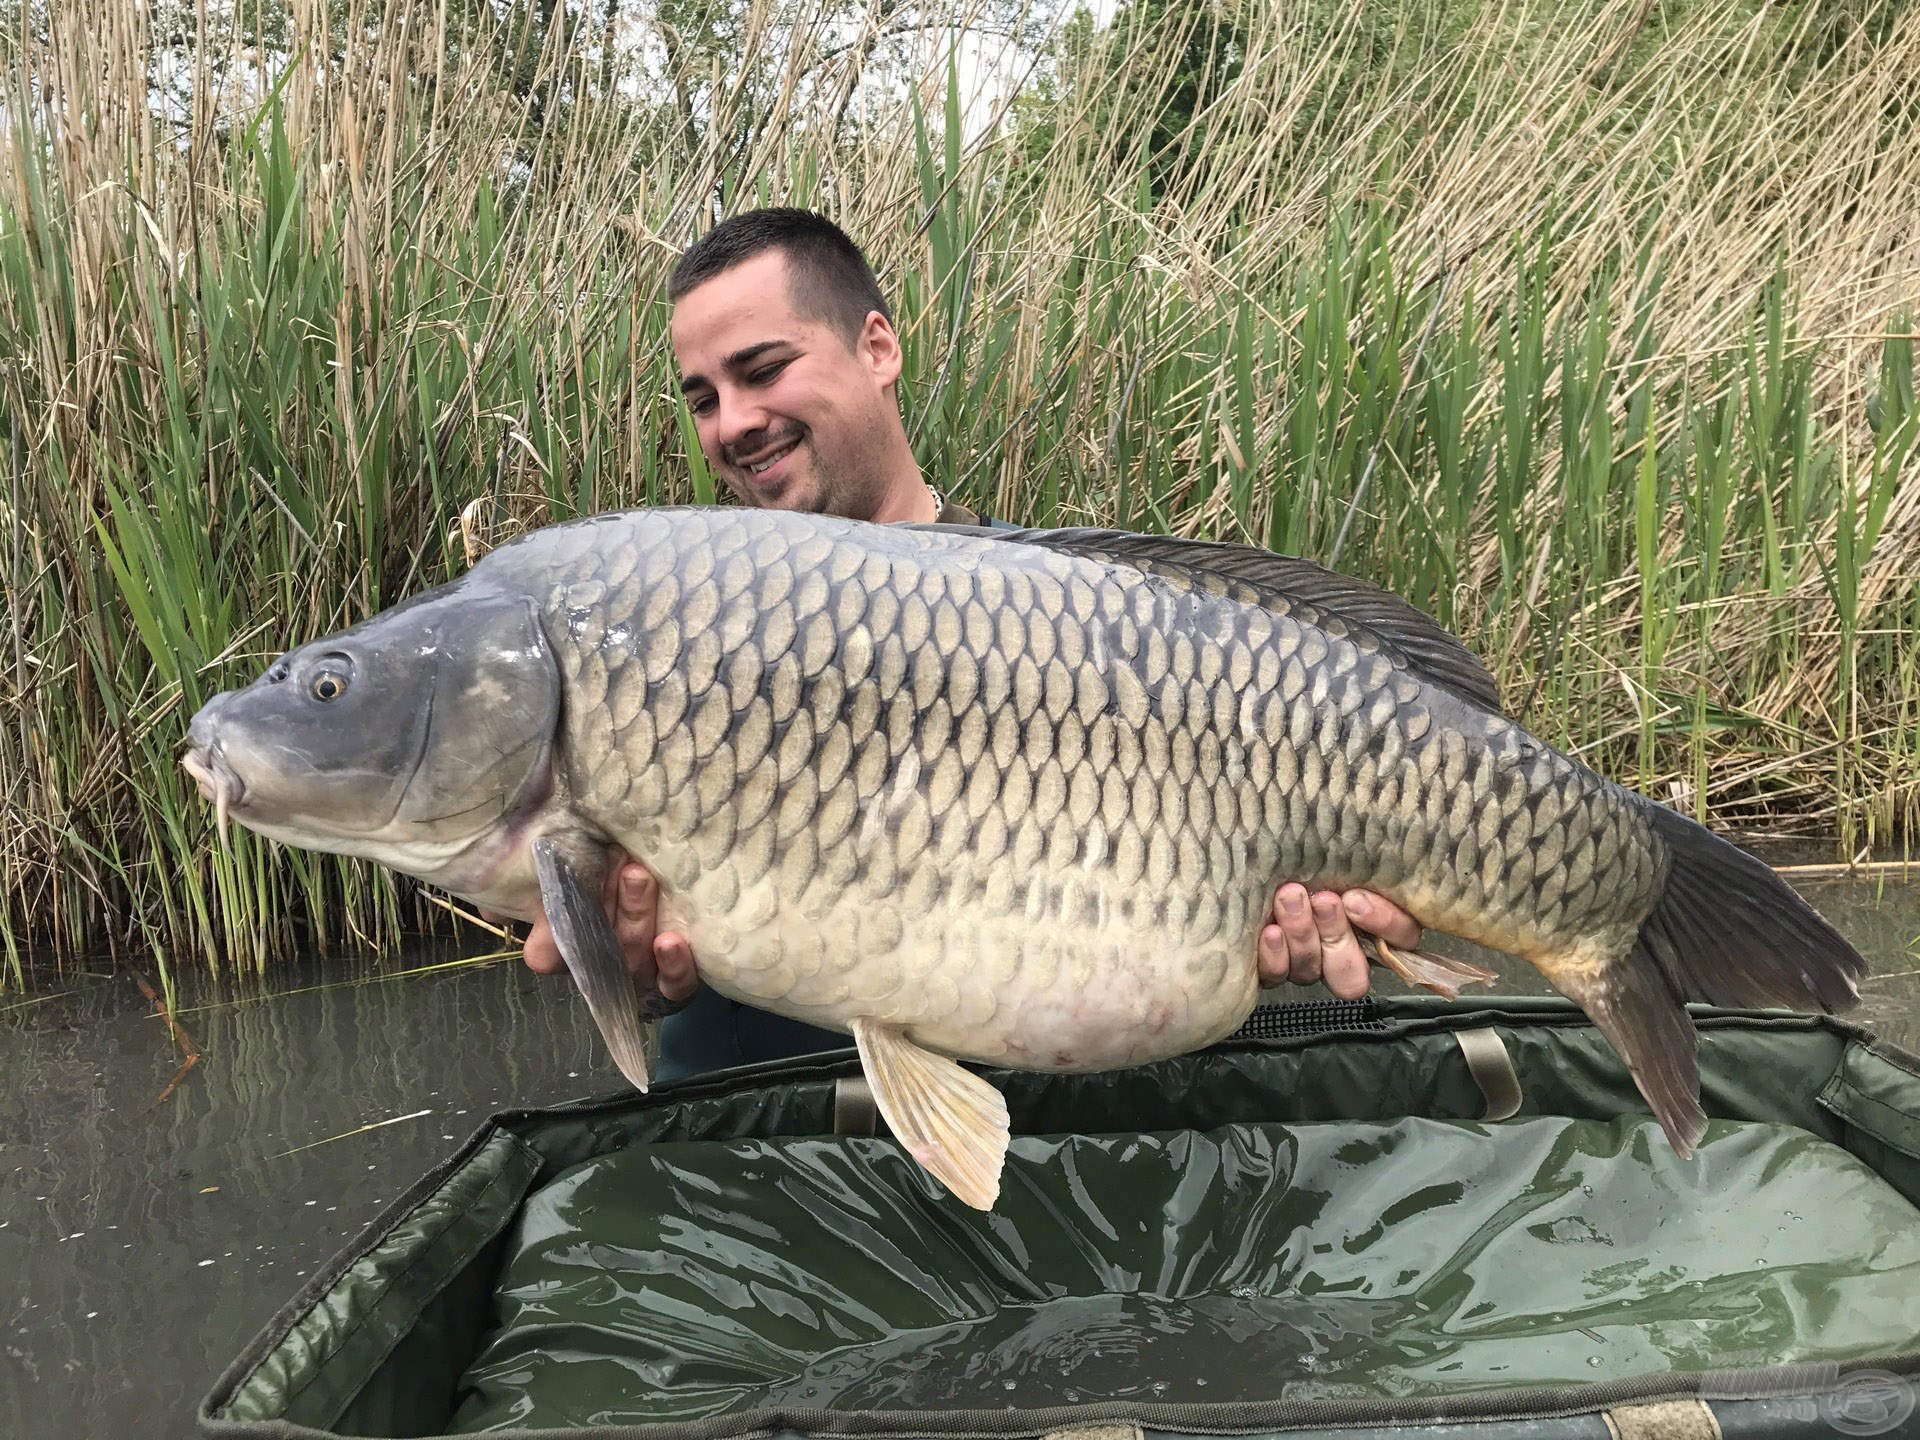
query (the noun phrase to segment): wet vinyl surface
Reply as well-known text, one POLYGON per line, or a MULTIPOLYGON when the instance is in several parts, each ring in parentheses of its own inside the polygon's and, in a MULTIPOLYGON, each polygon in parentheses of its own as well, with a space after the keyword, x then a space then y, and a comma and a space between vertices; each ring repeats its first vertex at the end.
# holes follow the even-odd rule
POLYGON ((1790 1125, 1712 1122, 1694 1158, 1682 1162, 1644 1115, 1598 1121, 1545 1116, 1498 1124, 1423 1119, 1261 1124, 1118 1135, 1016 1136, 1000 1198, 990 1215, 955 1207, 890 1142, 833 1138, 657 1143, 614 1151, 570 1168, 526 1198, 496 1281, 500 1322, 465 1375, 453 1433, 689 1420, 756 1409, 994 1410, 1120 1399, 1179 1403, 1439 1398, 1518 1385, 1569 1385, 1646 1373, 1902 1354, 1920 1335, 1920 1229, 1912 1203, 1857 1158, 1790 1125))
MULTIPOLYGON (((179 1022, 204 1056, 162 1101, 182 1055, 129 974, 42 974, 28 995, 0 995, 0 1355, 0 1436, 190 1435, 192 1406, 220 1370, 316 1267, 494 1110, 613 1093, 621 1083, 566 984, 535 979, 513 962, 398 979, 346 960, 278 971, 264 988, 183 981, 179 1022)), ((1920 1049, 1920 877, 1802 882, 1803 893, 1862 948, 1874 970, 1853 1017, 1908 1049, 1920 1049)), ((1502 991, 1543 994, 1547 987, 1527 966, 1501 958, 1502 991)), ((1289 1322, 1330 1339, 1342 1322, 1303 1311, 1289 1322)), ((1040 1326, 1101 1319, 1035 1312, 1040 1326)), ((446 957, 416 954, 390 970, 446 957)), ((980 1333, 964 1343, 994 1346, 997 1337, 980 1333)), ((1321 991, 1288 991, 1277 999, 1310 998, 1321 991)))

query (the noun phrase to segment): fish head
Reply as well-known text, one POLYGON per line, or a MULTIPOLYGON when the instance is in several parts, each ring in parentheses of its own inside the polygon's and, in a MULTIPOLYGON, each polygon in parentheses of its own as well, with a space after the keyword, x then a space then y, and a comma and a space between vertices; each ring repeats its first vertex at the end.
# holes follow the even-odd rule
POLYGON ((365 856, 463 893, 474 893, 477 875, 499 859, 488 852, 511 844, 512 831, 550 797, 561 692, 560 675, 532 602, 523 596, 480 595, 453 585, 282 655, 248 686, 214 696, 192 719, 183 765, 220 813, 263 835, 302 848, 365 856))

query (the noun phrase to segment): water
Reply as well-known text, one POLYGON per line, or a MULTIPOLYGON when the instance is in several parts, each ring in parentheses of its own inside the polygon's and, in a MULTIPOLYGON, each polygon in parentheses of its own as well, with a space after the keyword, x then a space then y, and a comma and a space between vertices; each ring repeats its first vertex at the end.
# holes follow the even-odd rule
MULTIPOLYGON (((0 996, 0 1356, 0 1437, 193 1434, 192 1409, 219 1371, 327 1257, 494 1110, 611 1092, 622 1083, 602 1054, 590 1022, 563 982, 541 980, 513 961, 381 983, 365 964, 318 966, 275 974, 271 992, 241 996, 234 984, 184 984, 179 1022, 205 1057, 156 1105, 182 1058, 130 975, 45 977, 30 997, 0 996), (413 1116, 329 1142, 327 1138, 401 1116, 413 1116)), ((449 957, 429 954, 407 958, 412 966, 449 957)))
MULTIPOLYGON (((565 982, 535 978, 511 960, 410 978, 345 961, 279 970, 265 988, 187 979, 178 998, 181 1024, 205 1057, 158 1103, 182 1056, 128 973, 41 975, 28 996, 0 996, 0 1358, 0 1435, 26 1440, 96 1434, 191 1435, 193 1406, 219 1371, 325 1259, 494 1110, 616 1092, 622 1084, 565 982)), ((1802 881, 1804 894, 1862 947, 1874 969, 1855 1017, 1907 1049, 1920 1050, 1920 875, 1876 881, 1802 881)), ((1530 968, 1500 956, 1501 990, 1536 993, 1547 988, 1530 968)), ((449 957, 429 952, 399 962, 409 967, 449 957)))

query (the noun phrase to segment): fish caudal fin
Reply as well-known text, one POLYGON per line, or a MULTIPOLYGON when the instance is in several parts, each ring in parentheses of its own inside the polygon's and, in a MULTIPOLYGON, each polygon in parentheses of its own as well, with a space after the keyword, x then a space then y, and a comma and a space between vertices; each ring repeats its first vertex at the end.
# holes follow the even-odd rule
POLYGON ((1683 1005, 1690 1000, 1730 1007, 1840 1010, 1854 1003, 1867 966, 1862 956, 1764 863, 1684 817, 1652 802, 1643 802, 1651 823, 1668 850, 1669 868, 1663 892, 1625 956, 1602 966, 1549 964, 1540 968, 1584 1008, 1623 1059, 1678 1155, 1689 1156, 1707 1124, 1700 1101, 1695 1032, 1683 1005))
POLYGON ((982 1210, 991 1209, 998 1196, 1001 1173, 1009 1140, 1009 1118, 1005 1099, 998 1090, 951 1059, 926 1050, 906 1038, 897 1028, 858 1018, 850 1023, 863 1066, 880 1112, 899 1141, 918 1162, 966 1204, 982 1210))
POLYGON ((1648 1103, 1677 1155, 1690 1157, 1707 1125, 1700 1099, 1695 1032, 1683 1004, 1637 946, 1629 958, 1600 977, 1582 984, 1562 986, 1583 1008, 1623 1060, 1637 1089, 1648 1103))
POLYGON ((1683 816, 1651 802, 1645 802, 1645 812, 1670 853, 1670 866, 1664 891, 1640 930, 1637 950, 1650 958, 1680 998, 1733 1007, 1771 1007, 1834 1012, 1855 1004, 1867 964, 1859 952, 1764 863, 1683 816))

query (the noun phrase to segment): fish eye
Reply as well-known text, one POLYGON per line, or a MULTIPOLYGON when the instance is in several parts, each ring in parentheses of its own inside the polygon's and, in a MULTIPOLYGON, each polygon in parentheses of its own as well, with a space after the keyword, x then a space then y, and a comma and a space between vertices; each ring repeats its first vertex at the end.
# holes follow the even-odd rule
POLYGON ((333 701, 346 693, 348 686, 348 677, 343 673, 332 670, 323 670, 314 676, 309 686, 310 693, 314 699, 324 702, 333 701))

